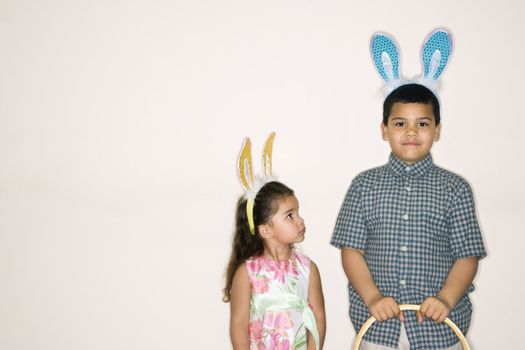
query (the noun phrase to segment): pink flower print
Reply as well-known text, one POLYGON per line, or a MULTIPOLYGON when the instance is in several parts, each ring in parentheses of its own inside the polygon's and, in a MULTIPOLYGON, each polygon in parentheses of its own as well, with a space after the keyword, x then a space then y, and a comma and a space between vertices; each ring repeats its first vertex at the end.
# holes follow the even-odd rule
POLYGON ((283 284, 285 283, 286 275, 286 270, 280 267, 279 264, 278 264, 274 263, 276 264, 271 264, 268 266, 268 270, 269 272, 273 272, 273 279, 276 281, 278 281, 283 284))
POLYGON ((263 324, 262 320, 256 320, 249 323, 249 337, 251 342, 253 343, 260 344, 262 340, 263 336, 263 324))
POLYGON ((261 269, 261 265, 259 259, 250 259, 246 261, 246 266, 248 270, 251 274, 255 274, 259 273, 261 269))
POLYGON ((290 350, 290 343, 288 339, 283 339, 285 340, 280 343, 276 344, 275 345, 274 349, 277 350, 290 350))
POLYGON ((294 252, 294 255, 296 259, 300 265, 305 267, 309 267, 310 263, 309 259, 307 257, 300 253, 294 252))
POLYGON ((259 350, 290 350, 290 343, 289 339, 283 338, 277 334, 275 333, 274 333, 267 339, 266 343, 259 348, 259 350))
POLYGON ((273 312, 269 311, 264 318, 264 323, 265 327, 271 329, 272 335, 280 335, 283 337, 287 337, 287 330, 294 327, 294 325, 290 315, 290 311, 279 311, 273 312))
POLYGON ((284 284, 286 279, 287 273, 294 276, 298 276, 299 272, 297 268, 297 263, 295 259, 279 262, 273 262, 269 264, 268 269, 269 272, 273 272, 273 279, 280 282, 280 283, 284 284))
POLYGON ((255 277, 251 279, 252 289, 255 294, 266 293, 269 289, 269 280, 267 277, 263 277, 259 278, 260 277, 255 277))
POLYGON ((299 272, 297 266, 298 263, 296 259, 292 259, 290 263, 286 266, 287 270, 288 273, 292 275, 297 276, 299 275, 299 272))

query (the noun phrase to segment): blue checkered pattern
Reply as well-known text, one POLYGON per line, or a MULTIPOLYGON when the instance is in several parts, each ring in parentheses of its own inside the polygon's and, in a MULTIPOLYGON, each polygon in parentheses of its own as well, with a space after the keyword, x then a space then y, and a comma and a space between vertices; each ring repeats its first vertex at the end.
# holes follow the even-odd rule
MULTIPOLYGON (((472 192, 467 182, 459 176, 434 165, 430 154, 418 163, 407 165, 391 154, 388 164, 361 173, 353 181, 348 191, 338 216, 331 243, 335 247, 351 247, 365 251, 365 258, 374 280, 382 294, 394 297, 401 304, 420 304, 426 297, 436 295, 443 285, 449 271, 456 260, 472 256, 483 258, 486 254, 476 217, 472 192)), ((458 342, 457 336, 444 324, 439 325, 431 321, 418 324, 414 312, 407 312, 405 324, 411 348, 415 350, 444 349, 458 342)), ((370 342, 396 348, 399 342, 400 322, 397 318, 381 323, 376 323, 366 334, 364 339, 370 342)), ((475 289, 472 284, 448 317, 465 333, 469 330, 472 308, 468 294, 475 289)), ((362 300, 353 287, 349 283, 350 317, 357 332, 370 315, 362 300)))

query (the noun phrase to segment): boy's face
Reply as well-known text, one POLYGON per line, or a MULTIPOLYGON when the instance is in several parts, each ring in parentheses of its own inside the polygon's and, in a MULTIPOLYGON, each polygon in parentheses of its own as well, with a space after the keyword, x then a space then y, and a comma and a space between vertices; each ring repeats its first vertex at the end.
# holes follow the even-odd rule
POLYGON ((393 104, 388 121, 388 125, 381 124, 383 139, 389 143, 393 153, 397 158, 408 164, 414 163, 423 159, 430 153, 433 143, 439 140, 441 124, 436 127, 431 105, 419 103, 398 103, 393 104))

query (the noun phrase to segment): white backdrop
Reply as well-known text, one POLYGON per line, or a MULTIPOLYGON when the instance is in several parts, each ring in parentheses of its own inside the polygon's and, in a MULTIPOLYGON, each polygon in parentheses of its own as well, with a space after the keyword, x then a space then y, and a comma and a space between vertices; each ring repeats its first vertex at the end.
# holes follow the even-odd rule
POLYGON ((455 37, 455 51, 442 80, 443 137, 433 150, 435 162, 466 177, 472 185, 489 257, 482 261, 473 296, 475 312, 469 337, 475 350, 518 348, 524 307, 523 257, 524 173, 523 149, 524 49, 522 37, 525 8, 523 1, 375 1, 371 2, 283 0, 163 1, 53 1, 1 0, 0 11, 0 349, 86 350, 91 349, 229 349, 229 305, 221 302, 224 269, 229 253, 235 202, 241 190, 235 175, 235 160, 244 136, 252 136, 255 157, 270 131, 278 132, 274 147, 274 168, 281 180, 296 190, 307 226, 307 237, 302 247, 319 265, 324 286, 328 321, 326 350, 348 349, 354 336, 347 314, 346 280, 340 266, 339 251, 328 245, 336 215, 351 179, 360 171, 387 162, 389 148, 379 135, 381 108, 380 81, 369 56, 368 40, 376 29, 393 33, 402 47, 402 70, 408 77, 420 74, 419 51, 424 37, 437 26, 450 27, 455 37))

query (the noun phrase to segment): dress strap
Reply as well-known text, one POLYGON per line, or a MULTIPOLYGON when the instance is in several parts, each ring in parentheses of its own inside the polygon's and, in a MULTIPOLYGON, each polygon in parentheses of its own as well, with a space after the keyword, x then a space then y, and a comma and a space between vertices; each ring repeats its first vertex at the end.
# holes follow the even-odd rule
POLYGON ((268 311, 296 310, 302 313, 302 316, 305 327, 312 335, 316 345, 316 349, 319 349, 319 335, 315 317, 312 310, 306 301, 306 300, 294 294, 288 293, 265 293, 261 294, 252 295, 251 306, 256 314, 260 314, 262 315, 268 311))

